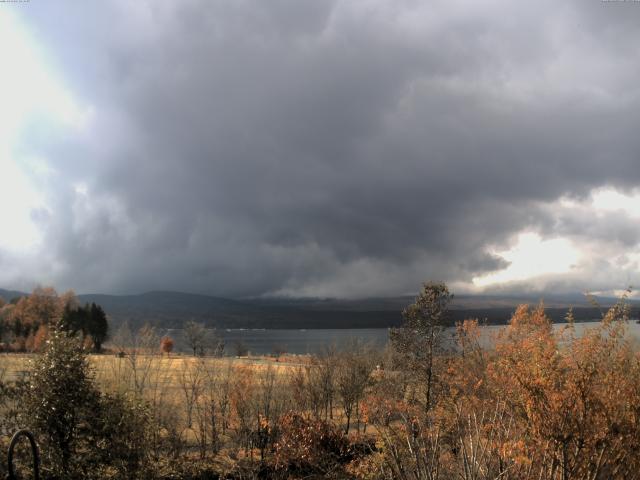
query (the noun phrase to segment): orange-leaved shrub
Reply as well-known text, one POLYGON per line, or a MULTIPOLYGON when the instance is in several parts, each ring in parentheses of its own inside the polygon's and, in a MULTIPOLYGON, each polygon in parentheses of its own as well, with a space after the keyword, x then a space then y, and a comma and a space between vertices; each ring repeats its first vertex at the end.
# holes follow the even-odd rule
MULTIPOLYGON (((381 477, 423 479, 451 478, 474 479, 619 479, 640 478, 640 359, 627 337, 629 310, 622 301, 609 310, 600 322, 588 327, 579 335, 573 322, 555 329, 542 304, 534 308, 524 305, 517 308, 509 324, 495 336, 492 348, 483 348, 477 321, 469 320, 457 325, 455 349, 441 356, 439 388, 428 413, 409 397, 389 401, 379 394, 371 396, 371 418, 384 442, 385 461, 379 472, 381 477)), ((394 390, 381 381, 379 385, 387 392, 394 390)))
POLYGON ((277 470, 285 470, 290 473, 303 474, 321 474, 331 471, 339 464, 344 464, 351 460, 352 454, 349 441, 346 435, 332 424, 322 420, 308 418, 301 414, 292 412, 283 416, 279 422, 279 436, 274 445, 274 465, 277 470))

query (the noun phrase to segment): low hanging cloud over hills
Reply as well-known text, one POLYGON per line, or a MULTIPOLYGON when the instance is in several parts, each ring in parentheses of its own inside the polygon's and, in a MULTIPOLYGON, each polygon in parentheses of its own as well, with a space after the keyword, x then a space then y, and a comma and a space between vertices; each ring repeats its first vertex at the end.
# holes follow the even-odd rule
POLYGON ((27 93, 16 97, 11 133, 0 139, 0 166, 13 175, 14 193, 0 196, 0 214, 21 224, 4 223, 4 229, 24 232, 0 244, 0 286, 25 289, 39 282, 79 291, 128 292, 168 289, 236 297, 272 295, 353 297, 410 293, 425 279, 446 280, 457 290, 502 292, 610 290, 638 284, 640 177, 640 98, 639 5, 632 2, 512 2, 254 1, 158 1, 150 2, 34 2, 1 7, 0 18, 12 26, 4 35, 23 45, 18 61, 7 46, 1 52, 19 90, 24 83, 41 97, 35 104, 27 93), (537 268, 534 251, 550 260, 544 269, 537 268))

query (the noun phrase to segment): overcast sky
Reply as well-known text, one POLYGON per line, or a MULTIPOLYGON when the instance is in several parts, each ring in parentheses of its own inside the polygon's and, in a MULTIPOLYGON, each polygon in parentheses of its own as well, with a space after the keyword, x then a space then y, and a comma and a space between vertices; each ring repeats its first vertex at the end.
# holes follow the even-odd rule
POLYGON ((166 289, 239 297, 262 295, 328 296, 349 297, 413 293, 424 280, 446 280, 456 292, 613 291, 640 284, 640 2, 562 1, 283 0, 52 2, 33 0, 27 3, 0 3, 0 287, 26 290, 39 283, 80 292, 130 293, 166 289))

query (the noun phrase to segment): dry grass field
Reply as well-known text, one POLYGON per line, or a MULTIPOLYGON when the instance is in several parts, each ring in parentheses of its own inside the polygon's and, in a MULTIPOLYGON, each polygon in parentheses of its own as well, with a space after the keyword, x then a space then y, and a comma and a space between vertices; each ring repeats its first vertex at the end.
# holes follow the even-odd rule
MULTIPOLYGON (((236 424, 231 419, 231 406, 245 401, 252 404, 249 415, 257 408, 266 391, 269 397, 266 401, 273 405, 279 405, 278 411, 284 411, 291 406, 290 384, 294 375, 310 363, 310 357, 289 355, 276 358, 264 356, 248 357, 196 357, 187 355, 131 354, 120 356, 113 354, 90 354, 88 358, 95 383, 104 393, 121 393, 146 401, 153 412, 161 417, 157 421, 165 426, 165 434, 178 436, 186 449, 196 448, 207 427, 204 422, 210 421, 208 406, 215 402, 226 424, 236 424)), ((10 382, 28 378, 32 362, 39 354, 8 354, 0 354, 0 379, 10 382)))
MULTIPOLYGON (((134 369, 153 378, 162 380, 162 386, 166 388, 179 388, 185 372, 193 369, 200 368, 210 371, 223 371, 230 368, 247 367, 257 372, 262 372, 271 369, 280 376, 287 376, 299 368, 309 364, 310 357, 303 355, 287 355, 276 358, 268 356, 234 357, 196 357, 181 354, 173 355, 138 355, 133 362, 130 356, 121 357, 111 354, 92 354, 88 357, 97 382, 101 387, 109 389, 122 385, 124 379, 134 374, 134 369)), ((2 353, 0 357, 0 380, 13 381, 25 378, 29 375, 30 361, 39 354, 33 353, 2 353)))

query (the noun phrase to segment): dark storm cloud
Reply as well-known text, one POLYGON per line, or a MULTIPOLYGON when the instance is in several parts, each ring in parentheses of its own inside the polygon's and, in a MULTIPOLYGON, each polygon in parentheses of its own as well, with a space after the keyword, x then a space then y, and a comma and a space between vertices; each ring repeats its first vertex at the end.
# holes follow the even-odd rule
MULTIPOLYGON (((530 6, 508 2, 334 2, 267 1, 31 4, 19 14, 78 103, 94 111, 88 128, 80 132, 37 127, 26 130, 19 151, 44 157, 56 174, 41 186, 49 203, 49 215, 37 216, 54 269, 33 273, 79 290, 131 291, 166 288, 230 295, 291 294, 349 295, 392 294, 415 290, 419 282, 431 278, 463 283, 480 274, 507 266, 488 249, 509 246, 514 234, 530 227, 548 235, 584 233, 589 218, 559 218, 548 206, 564 195, 587 197, 592 188, 605 184, 629 188, 639 184, 639 54, 635 49, 640 6, 594 2, 531 2, 530 6), (86 184, 86 194, 75 187, 86 184)), ((629 247, 638 244, 638 229, 622 222, 613 233, 629 247)), ((606 229, 593 234, 610 239, 606 229)))

